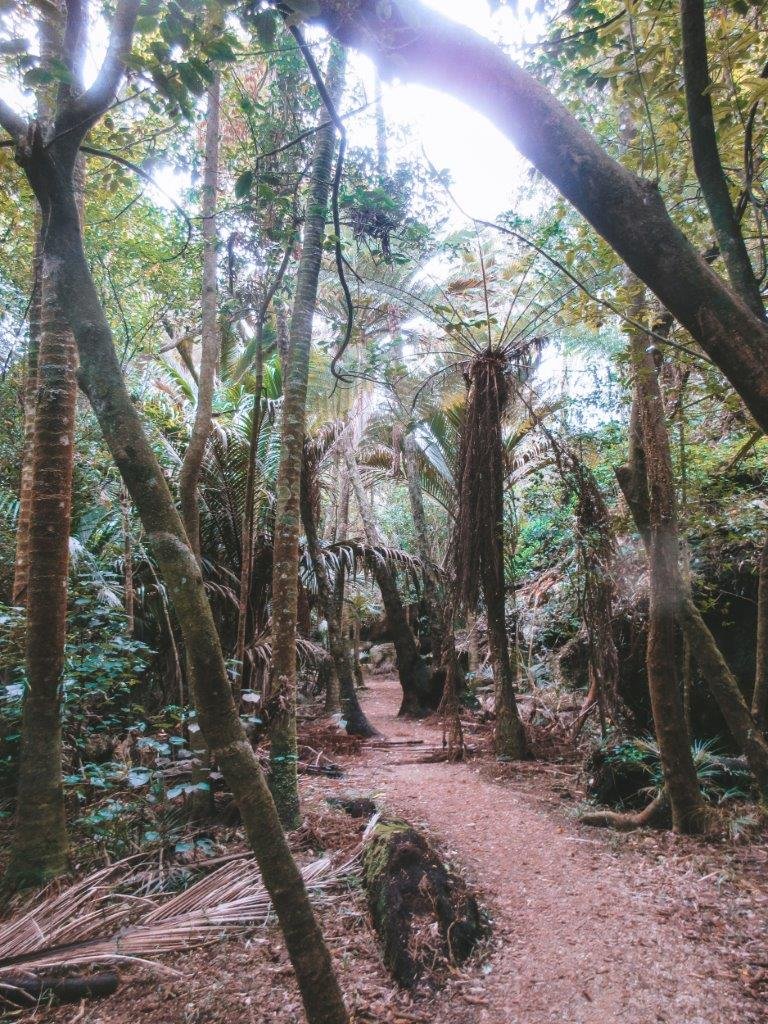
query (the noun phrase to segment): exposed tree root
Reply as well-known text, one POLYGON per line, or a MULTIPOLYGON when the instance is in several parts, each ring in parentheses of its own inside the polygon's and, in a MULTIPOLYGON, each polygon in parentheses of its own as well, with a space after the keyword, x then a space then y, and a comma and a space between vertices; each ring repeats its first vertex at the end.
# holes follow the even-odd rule
POLYGON ((670 820, 670 813, 669 804, 666 794, 662 793, 657 797, 640 812, 631 814, 608 811, 595 812, 583 815, 578 820, 583 824, 598 827, 607 827, 622 831, 630 831, 647 826, 663 828, 669 826, 670 820))

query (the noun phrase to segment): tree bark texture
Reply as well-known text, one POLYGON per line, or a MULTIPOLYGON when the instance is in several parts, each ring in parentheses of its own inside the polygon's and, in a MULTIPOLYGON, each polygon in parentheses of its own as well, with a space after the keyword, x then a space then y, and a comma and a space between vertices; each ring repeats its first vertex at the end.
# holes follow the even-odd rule
MULTIPOLYGON (((654 725, 672 814, 673 828, 681 833, 697 833, 706 828, 708 816, 693 762, 676 668, 676 625, 683 593, 679 564, 676 499, 672 465, 662 397, 652 356, 648 351, 645 338, 636 331, 631 337, 631 351, 635 377, 635 400, 638 404, 648 493, 648 550, 650 581, 650 598, 646 663, 654 725)), ((642 302, 640 297, 636 304, 638 311, 642 302)))
POLYGON ((66 870, 68 846, 61 767, 61 712, 68 587, 69 542, 71 514, 74 432, 77 393, 77 357, 74 337, 56 299, 55 278, 43 258, 41 281, 42 305, 34 434, 28 556, 26 647, 27 690, 24 699, 15 828, 9 877, 38 884, 66 870))
POLYGON ((40 217, 38 212, 35 221, 35 238, 33 259, 32 294, 29 312, 29 336, 23 401, 24 417, 24 438, 20 479, 19 512, 17 524, 16 545, 12 591, 12 603, 17 606, 26 604, 29 566, 29 547, 32 498, 35 416, 38 382, 38 360, 41 325, 42 293, 41 281, 42 245, 40 217))
MULTIPOLYGON (((328 122, 316 132, 302 248, 289 333, 288 370, 284 372, 280 462, 277 481, 272 596, 272 643, 273 658, 270 697, 272 708, 269 730, 271 745, 271 766, 270 783, 283 826, 295 829, 299 823, 299 804, 296 765, 297 753, 295 708, 296 696, 296 639, 297 633, 299 541, 301 527, 300 486, 306 423, 307 386, 313 322, 321 266, 335 145, 335 128, 328 122)), ((336 44, 331 48, 326 85, 331 100, 336 104, 343 92, 346 52, 336 44)), ((322 123, 329 118, 324 108, 319 115, 322 123)))

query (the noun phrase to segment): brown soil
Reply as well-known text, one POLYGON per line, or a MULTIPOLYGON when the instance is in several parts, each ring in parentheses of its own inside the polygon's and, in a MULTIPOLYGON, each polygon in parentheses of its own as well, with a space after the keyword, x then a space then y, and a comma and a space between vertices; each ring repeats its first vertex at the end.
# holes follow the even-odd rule
MULTIPOLYGON (((395 679, 376 677, 365 697, 366 714, 390 741, 421 740, 423 745, 365 745, 357 755, 333 754, 346 771, 345 778, 306 777, 301 779, 303 798, 311 813, 299 838, 301 847, 348 846, 360 824, 334 811, 332 820, 319 811, 328 795, 372 795, 380 806, 424 827, 459 872, 476 888, 493 919, 494 939, 467 970, 457 971, 444 990, 410 995, 395 988, 382 966, 361 893, 353 889, 319 910, 354 1020, 409 1024, 612 1024, 766 1024, 768 985, 768 854, 759 845, 710 844, 654 833, 619 835, 580 827, 571 808, 576 794, 575 772, 564 765, 501 765, 483 758, 466 764, 422 763, 418 760, 441 743, 439 726, 396 719, 400 690, 395 679)), ((65 1024, 298 1024, 303 1021, 297 992, 277 930, 257 929, 249 941, 230 942, 171 959, 181 977, 161 979, 131 969, 118 993, 106 1001, 24 1015, 24 1019, 65 1024)))
MULTIPOLYGON (((433 1024, 614 1024, 733 1024, 737 1021, 768 1021, 766 1003, 760 1004, 760 990, 768 979, 768 883, 764 850, 750 849, 741 876, 734 852, 667 835, 630 836, 599 832, 579 825, 567 810, 573 774, 553 766, 417 763, 418 747, 368 749, 336 786, 375 796, 383 806, 426 828, 483 894, 494 919, 495 949, 473 976, 457 979, 453 1000, 448 993, 434 1006, 433 1024)), ((439 729, 433 724, 395 719, 400 694, 396 679, 377 679, 364 707, 374 723, 391 740, 423 740, 426 747, 441 743, 439 729)))

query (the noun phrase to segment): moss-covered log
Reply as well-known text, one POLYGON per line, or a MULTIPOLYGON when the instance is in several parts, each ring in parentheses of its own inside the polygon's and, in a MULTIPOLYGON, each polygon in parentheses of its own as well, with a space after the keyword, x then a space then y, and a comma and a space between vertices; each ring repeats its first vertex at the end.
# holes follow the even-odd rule
POLYGON ((424 980, 437 981, 441 966, 463 962, 488 929, 475 897, 468 891, 462 880, 450 872, 425 837, 405 821, 388 821, 377 824, 363 857, 363 878, 373 923, 382 943, 385 964, 398 983, 409 988, 424 980))

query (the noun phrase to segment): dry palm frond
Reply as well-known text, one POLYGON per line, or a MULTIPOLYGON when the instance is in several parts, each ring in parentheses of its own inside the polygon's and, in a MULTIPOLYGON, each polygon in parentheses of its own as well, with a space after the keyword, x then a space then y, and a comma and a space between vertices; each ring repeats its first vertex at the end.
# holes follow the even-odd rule
MULTIPOLYGON (((262 634, 254 639, 252 643, 246 647, 246 653, 251 663, 266 669, 272 668, 272 639, 270 634, 262 634)), ((296 651, 299 662, 303 665, 314 665, 328 659, 329 655, 321 646, 304 637, 296 637, 296 651)))
MULTIPOLYGON (((40 904, 0 926, 0 975, 25 971, 128 961, 149 964, 161 970, 153 958, 173 952, 181 952, 264 925, 272 915, 272 904, 258 868, 248 854, 243 854, 170 899, 140 897, 124 892, 137 872, 137 859, 114 864, 43 900, 40 904)), ((362 844, 345 863, 336 866, 328 856, 318 859, 300 869, 307 889, 314 895, 326 893, 353 869, 362 851, 362 844)), ((364 843, 370 833, 370 824, 363 838, 364 843)))
POLYGON ((503 567, 501 559, 501 543, 503 515, 504 461, 502 438, 502 418, 509 395, 506 357, 503 352, 490 350, 472 360, 467 370, 468 398, 460 445, 457 476, 459 498, 454 540, 454 561, 458 593, 461 600, 468 608, 477 605, 480 579, 493 580, 497 589, 503 593, 503 567))

